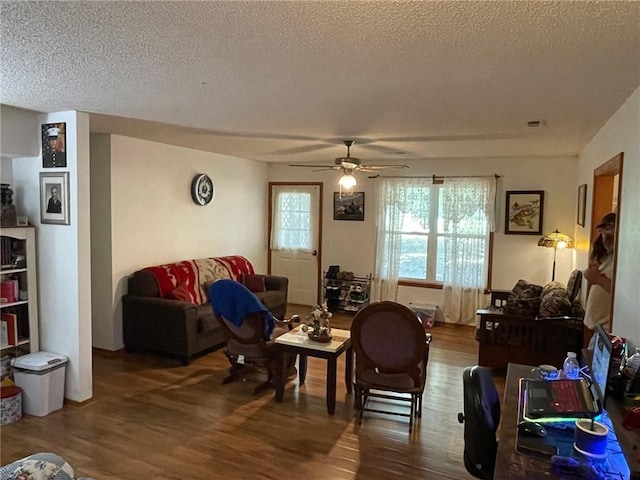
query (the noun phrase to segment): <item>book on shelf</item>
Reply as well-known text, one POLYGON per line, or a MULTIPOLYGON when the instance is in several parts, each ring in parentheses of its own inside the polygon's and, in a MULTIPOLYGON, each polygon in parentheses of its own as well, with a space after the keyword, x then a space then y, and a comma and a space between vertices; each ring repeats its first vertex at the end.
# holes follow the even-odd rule
POLYGON ((2 328, 3 332, 6 328, 7 338, 7 345, 13 346, 18 344, 18 335, 17 314, 8 312, 3 312, 1 316, 2 328))
POLYGON ((17 301, 18 295, 19 285, 17 279, 8 279, 0 281, 0 303, 13 303, 17 301))
POLYGON ((0 348, 4 348, 9 346, 8 339, 8 329, 7 322, 3 321, 0 321, 0 348))

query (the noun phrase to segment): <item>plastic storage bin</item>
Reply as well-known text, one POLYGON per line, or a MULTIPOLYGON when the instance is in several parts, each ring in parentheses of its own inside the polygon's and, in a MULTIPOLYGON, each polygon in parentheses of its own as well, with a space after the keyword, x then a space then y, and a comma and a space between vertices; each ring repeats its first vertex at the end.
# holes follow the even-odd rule
POLYGON ((62 408, 64 399, 65 375, 65 367, 68 359, 65 355, 41 351, 17 357, 11 361, 14 367, 14 383, 22 389, 22 396, 23 412, 30 415, 43 416, 62 408))

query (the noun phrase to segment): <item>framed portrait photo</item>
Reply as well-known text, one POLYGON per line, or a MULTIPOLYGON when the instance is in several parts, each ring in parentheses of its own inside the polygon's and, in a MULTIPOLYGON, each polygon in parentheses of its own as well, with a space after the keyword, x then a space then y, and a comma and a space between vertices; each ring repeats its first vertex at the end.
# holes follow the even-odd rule
POLYGON ((505 234, 526 235, 541 235, 543 226, 544 191, 506 191, 506 198, 505 221, 505 234))
POLYGON ((67 168, 66 149, 66 123, 50 123, 41 125, 42 137, 41 136, 42 145, 42 158, 43 168, 67 168))
POLYGON ((583 227, 585 226, 586 200, 587 196, 587 184, 583 184, 578 187, 577 212, 577 224, 583 227))
POLYGON ((364 221, 364 210, 365 206, 364 199, 364 192, 342 193, 334 192, 334 220, 341 220, 364 221))
POLYGON ((46 224, 51 224, 70 225, 70 207, 69 203, 70 199, 69 188, 69 172, 51 173, 40 172, 41 223, 46 224))

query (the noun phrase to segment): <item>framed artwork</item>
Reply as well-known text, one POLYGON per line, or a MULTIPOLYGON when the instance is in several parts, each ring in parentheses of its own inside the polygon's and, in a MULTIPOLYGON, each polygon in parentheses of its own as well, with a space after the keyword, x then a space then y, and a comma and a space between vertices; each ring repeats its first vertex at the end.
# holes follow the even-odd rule
POLYGON ((364 200, 365 196, 364 192, 343 193, 342 195, 338 192, 334 192, 334 220, 342 220, 363 221, 365 205, 364 200))
POLYGON ((505 221, 505 234, 530 235, 542 235, 543 219, 544 191, 506 191, 506 198, 505 221))
POLYGON ((69 172, 51 173, 40 172, 41 223, 46 224, 53 224, 70 225, 70 207, 69 203, 70 199, 69 188, 69 172))
POLYGON ((578 187, 577 215, 577 224, 583 227, 585 226, 586 199, 587 197, 587 184, 583 184, 578 187))
POLYGON ((42 156, 43 168, 67 168, 66 153, 66 123, 51 123, 42 125, 42 156))

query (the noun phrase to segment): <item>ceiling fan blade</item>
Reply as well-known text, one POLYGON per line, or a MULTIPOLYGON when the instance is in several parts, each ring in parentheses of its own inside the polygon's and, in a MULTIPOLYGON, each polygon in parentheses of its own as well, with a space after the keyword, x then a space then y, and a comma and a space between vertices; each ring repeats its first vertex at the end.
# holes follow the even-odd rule
POLYGON ((341 169, 341 167, 337 167, 333 166, 335 167, 329 167, 321 168, 313 170, 313 172, 324 171, 333 170, 337 170, 341 169))
POLYGON ((382 170, 391 169, 406 169, 410 167, 406 165, 363 165, 365 166, 361 166, 360 170, 365 171, 373 171, 373 172, 382 170))
POLYGON ((332 169, 336 168, 334 166, 326 165, 306 164, 288 164, 288 166, 297 167, 303 167, 322 168, 328 168, 332 169))
POLYGON ((333 147, 332 145, 317 144, 319 145, 309 145, 278 150, 267 152, 271 155, 282 155, 304 153, 311 152, 328 148, 333 147))

